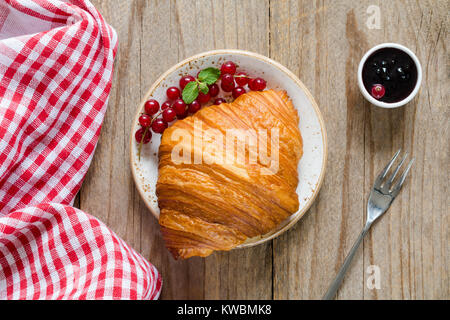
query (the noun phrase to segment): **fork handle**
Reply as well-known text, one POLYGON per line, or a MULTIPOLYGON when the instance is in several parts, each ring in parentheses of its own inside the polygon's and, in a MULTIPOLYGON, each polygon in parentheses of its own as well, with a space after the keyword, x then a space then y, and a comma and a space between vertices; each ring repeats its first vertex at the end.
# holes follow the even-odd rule
POLYGON ((346 273, 364 237, 367 233, 370 228, 371 223, 367 223, 358 237, 346 258, 343 264, 334 280, 330 286, 328 290, 322 299, 325 300, 330 300, 334 298, 337 292, 337 291, 341 284, 346 273))

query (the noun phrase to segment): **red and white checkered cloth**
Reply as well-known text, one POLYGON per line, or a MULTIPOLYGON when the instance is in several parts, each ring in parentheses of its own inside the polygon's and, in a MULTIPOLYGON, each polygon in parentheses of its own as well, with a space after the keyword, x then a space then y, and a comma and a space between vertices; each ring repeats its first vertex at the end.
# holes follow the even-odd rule
POLYGON ((0 219, 0 298, 17 299, 152 299, 158 298, 161 287, 161 281, 156 269, 102 223, 93 217, 75 208, 60 204, 43 204, 16 211, 0 219))
POLYGON ((161 289, 161 278, 156 269, 95 218, 74 208, 70 207, 86 173, 94 152, 106 108, 112 80, 113 64, 117 46, 117 35, 88 0, 59 1, 54 0, 0 0, 0 299, 157 299, 161 289))

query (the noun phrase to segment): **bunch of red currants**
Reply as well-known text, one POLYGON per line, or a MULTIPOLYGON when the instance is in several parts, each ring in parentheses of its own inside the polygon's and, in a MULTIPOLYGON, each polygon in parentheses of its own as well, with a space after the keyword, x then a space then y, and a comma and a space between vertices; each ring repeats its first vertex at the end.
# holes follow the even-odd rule
POLYGON ((237 68, 235 63, 230 60, 222 64, 220 71, 220 89, 218 84, 214 83, 208 86, 209 89, 207 93, 199 92, 197 98, 189 104, 185 103, 182 98, 182 91, 188 83, 198 80, 190 75, 182 76, 179 81, 179 88, 174 86, 167 89, 166 94, 168 99, 160 106, 159 102, 154 99, 147 100, 144 107, 144 112, 139 118, 139 123, 142 127, 135 132, 135 140, 141 144, 148 144, 151 140, 152 132, 161 134, 168 126, 168 124, 176 119, 184 119, 189 113, 193 114, 200 110, 202 105, 207 103, 213 98, 215 98, 213 105, 219 105, 227 101, 223 98, 216 98, 219 94, 221 89, 225 92, 230 92, 235 99, 246 92, 245 85, 252 91, 263 91, 266 87, 266 81, 261 78, 251 78, 244 72, 237 72, 237 68))

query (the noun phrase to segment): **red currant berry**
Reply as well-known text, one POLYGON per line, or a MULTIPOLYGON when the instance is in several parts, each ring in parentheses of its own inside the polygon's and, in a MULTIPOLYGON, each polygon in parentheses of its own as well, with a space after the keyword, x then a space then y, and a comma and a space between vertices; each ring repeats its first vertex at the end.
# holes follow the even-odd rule
POLYGON ((194 81, 195 81, 195 79, 194 77, 190 75, 186 75, 186 76, 181 77, 179 83, 181 89, 183 90, 188 83, 194 81))
POLYGON ((142 127, 149 127, 151 124, 152 119, 149 115, 145 114, 142 114, 139 118, 139 122, 142 127))
POLYGON ((188 111, 191 113, 195 113, 200 110, 201 106, 200 102, 198 100, 194 100, 191 104, 188 105, 188 111))
POLYGON ((232 94, 234 99, 238 98, 241 95, 247 92, 246 91, 243 87, 237 87, 233 89, 232 94))
POLYGON ((371 89, 371 92, 372 96, 376 99, 381 99, 385 94, 385 87, 383 85, 379 84, 374 84, 371 89))
POLYGON ((254 91, 255 89, 255 87, 253 83, 254 79, 249 79, 248 86, 250 90, 254 91))
POLYGON ((153 100, 155 99, 151 99, 147 101, 146 102, 144 108, 146 113, 149 115, 153 115, 157 113, 159 110, 160 106, 158 102, 159 101, 153 100))
POLYGON ((177 119, 180 119, 181 120, 187 117, 188 115, 188 111, 186 110, 183 114, 179 115, 177 115, 177 119))
POLYGON ((179 98, 181 93, 180 94, 180 90, 176 87, 169 87, 166 92, 167 96, 170 100, 174 100, 179 98))
POLYGON ((158 118, 154 120, 152 124, 152 130, 156 133, 163 133, 164 131, 167 127, 167 123, 162 120, 164 119, 158 118))
POLYGON ((249 81, 248 75, 246 73, 242 72, 238 72, 235 76, 235 80, 238 85, 241 86, 245 86, 249 81))
POLYGON ((197 100, 201 103, 207 103, 210 99, 210 95, 209 93, 205 94, 201 92, 199 92, 199 94, 197 98, 197 100))
POLYGON ((172 108, 174 109, 177 115, 181 115, 185 113, 186 109, 186 105, 184 101, 181 99, 177 99, 173 104, 172 108))
POLYGON ((150 142, 152 135, 151 131, 147 130, 144 140, 142 141, 143 136, 145 128, 141 128, 137 130, 135 134, 135 138, 138 143, 141 143, 141 140, 143 144, 148 144, 146 143, 150 142))
POLYGON ((169 101, 164 102, 161 106, 161 110, 164 110, 172 106, 172 103, 169 101))
POLYGON ((214 105, 219 105, 223 103, 226 103, 226 100, 222 98, 217 98, 216 100, 215 98, 214 105))
POLYGON ((234 86, 234 77, 230 74, 223 74, 221 80, 221 84, 224 85, 228 86, 233 84, 234 86))
POLYGON ((231 74, 231 75, 235 74, 236 70, 236 66, 232 61, 228 61, 223 64, 222 63, 221 69, 221 73, 224 74, 231 74))
POLYGON ((209 86, 209 92, 208 92, 211 97, 216 97, 218 95, 220 90, 218 85, 217 84, 213 84, 209 86))
POLYGON ((255 80, 258 86, 258 89, 261 91, 265 89, 267 84, 265 80, 261 78, 256 78, 255 80))
POLYGON ((254 78, 256 79, 251 79, 248 84, 250 89, 251 90, 256 91, 260 91, 264 90, 266 86, 266 82, 264 79, 260 78, 254 78))
POLYGON ((235 83, 233 81, 231 84, 221 83, 221 87, 223 91, 227 92, 231 92, 234 88, 235 87, 235 83))
POLYGON ((171 108, 168 108, 164 110, 162 114, 163 120, 167 123, 171 122, 172 121, 176 118, 176 114, 175 110, 171 108))

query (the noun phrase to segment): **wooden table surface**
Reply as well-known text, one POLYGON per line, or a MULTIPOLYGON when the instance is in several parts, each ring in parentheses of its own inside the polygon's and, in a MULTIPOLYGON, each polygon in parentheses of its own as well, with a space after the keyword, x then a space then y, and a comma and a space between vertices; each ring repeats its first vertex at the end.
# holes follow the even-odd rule
POLYGON ((161 299, 317 299, 323 295, 363 226, 368 192, 377 173, 399 147, 407 151, 416 159, 410 178, 390 210, 370 231, 358 253, 338 294, 338 299, 449 299, 449 160, 449 54, 448 49, 449 1, 358 1, 206 0, 171 1, 167 0, 134 1, 120 0, 94 0, 94 4, 118 33, 119 44, 109 105, 94 159, 76 202, 81 209, 98 217, 160 270, 164 281, 161 299), (166 69, 185 58, 204 51, 223 48, 239 48, 266 55, 285 65, 296 74, 312 92, 324 116, 328 137, 328 161, 324 183, 317 199, 307 214, 290 230, 276 239, 256 247, 217 253, 205 259, 193 258, 186 261, 174 261, 164 247, 157 222, 141 201, 133 182, 128 159, 130 126, 138 104, 149 87, 166 69), (356 71, 360 59, 367 49, 382 42, 399 42, 416 53, 423 66, 423 82, 418 96, 405 107, 391 110, 373 107, 363 99, 357 87, 356 71), (369 289, 366 283, 371 275, 371 264, 380 267, 380 289, 369 289), (380 8, 380 29, 369 29, 367 22, 372 15, 370 4, 380 8))

